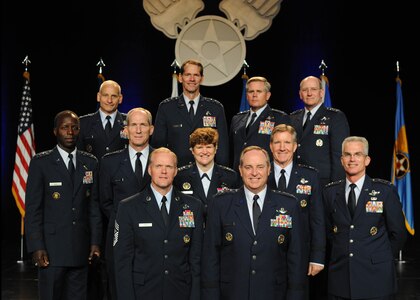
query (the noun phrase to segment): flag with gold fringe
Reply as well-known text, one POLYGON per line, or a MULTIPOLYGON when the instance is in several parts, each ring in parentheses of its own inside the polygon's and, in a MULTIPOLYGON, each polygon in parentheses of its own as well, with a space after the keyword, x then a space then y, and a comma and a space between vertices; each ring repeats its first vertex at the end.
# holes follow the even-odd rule
POLYGON ((402 205, 405 218, 405 222, 408 232, 413 236, 415 232, 414 227, 414 217, 412 201, 411 182, 411 169, 406 130, 404 118, 403 98, 401 85, 402 83, 398 75, 396 81, 396 98, 397 102, 396 105, 395 128, 395 140, 393 149, 393 153, 391 177, 391 181, 397 188, 402 205))

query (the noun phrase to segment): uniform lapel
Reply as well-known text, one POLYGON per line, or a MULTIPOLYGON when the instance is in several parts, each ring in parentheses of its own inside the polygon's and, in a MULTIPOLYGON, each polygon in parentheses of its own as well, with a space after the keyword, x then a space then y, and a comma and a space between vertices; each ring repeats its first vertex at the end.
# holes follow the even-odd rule
POLYGON ((275 206, 275 202, 271 201, 272 193, 268 188, 267 191, 262 209, 262 211, 258 225, 256 235, 259 235, 270 226, 270 218, 272 217, 272 213, 273 209, 275 206))
POLYGON ((234 210, 241 223, 245 228, 249 235, 253 238, 254 234, 251 221, 246 199, 243 187, 239 190, 239 193, 235 193, 234 196, 235 197, 234 202, 234 210))
POLYGON ((372 191, 370 178, 366 175, 364 183, 360 194, 358 200, 357 198, 356 208, 355 210, 353 219, 355 219, 362 213, 366 206, 366 204, 369 200, 369 192, 371 189, 372 191))
POLYGON ((122 154, 123 158, 120 162, 121 171, 123 172, 124 176, 125 179, 126 177, 129 181, 128 185, 132 185, 139 186, 139 184, 136 176, 135 175, 133 168, 131 164, 131 159, 129 155, 129 151, 127 147, 126 149, 124 149, 122 154))
POLYGON ((157 201, 150 187, 147 190, 146 197, 142 201, 144 202, 146 211, 159 226, 165 231, 165 227, 162 216, 160 211, 160 207, 158 206, 157 201))
POLYGON ((217 189, 219 187, 223 187, 221 186, 222 182, 222 178, 221 180, 222 175, 219 168, 215 163, 214 165, 213 172, 209 188, 206 199, 208 199, 218 192, 217 189))
POLYGON ((62 158, 57 148, 59 146, 56 146, 53 151, 54 162, 57 169, 57 173, 60 174, 60 178, 66 179, 65 180, 67 185, 70 187, 73 185, 68 170, 66 163, 62 158))
POLYGON ((346 194, 345 187, 346 182, 344 179, 343 182, 341 182, 335 198, 334 201, 335 201, 335 205, 337 208, 337 210, 340 210, 343 214, 343 215, 347 217, 350 222, 351 220, 351 218, 350 213, 347 206, 346 198, 346 194))
POLYGON ((206 198, 203 186, 199 173, 198 168, 196 164, 194 164, 194 166, 191 170, 190 176, 193 188, 194 194, 197 198, 204 200, 206 199, 206 198))
POLYGON ((170 230, 175 229, 180 226, 179 225, 179 216, 183 216, 183 210, 191 208, 182 200, 181 196, 178 192, 173 189, 170 207, 169 214, 169 224, 168 229, 170 230))
POLYGON ((188 112, 188 108, 185 104, 184 97, 183 95, 180 95, 177 102, 178 112, 181 116, 183 120, 191 126, 192 126, 193 122, 190 119, 188 112))

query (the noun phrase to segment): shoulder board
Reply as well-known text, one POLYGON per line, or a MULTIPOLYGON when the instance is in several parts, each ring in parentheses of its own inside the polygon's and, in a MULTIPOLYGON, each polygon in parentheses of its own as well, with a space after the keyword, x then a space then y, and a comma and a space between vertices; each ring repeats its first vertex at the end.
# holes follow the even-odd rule
POLYGON ((280 194, 286 196, 287 196, 294 199, 294 200, 298 200, 297 199, 294 195, 287 192, 277 190, 271 189, 273 190, 270 190, 276 194, 280 194))
POLYGON ((77 151, 80 153, 77 153, 87 157, 95 159, 97 161, 98 159, 92 154, 85 151, 79 150, 77 151))
POLYGON ((170 97, 172 98, 167 98, 163 100, 162 100, 160 104, 162 104, 177 100, 179 98, 177 97, 170 97))
POLYGON ((188 164, 186 165, 185 165, 181 167, 178 168, 178 171, 181 171, 190 169, 193 165, 192 164, 188 164))
POLYGON ((242 111, 236 114, 236 115, 240 115, 245 114, 249 112, 249 110, 244 110, 246 111, 242 111))
POLYGON ((300 109, 298 110, 297 110, 291 113, 290 115, 293 115, 301 113, 304 109, 300 109))
POLYGON ((218 165, 220 168, 229 172, 233 172, 236 173, 236 171, 229 167, 222 165, 218 165))
POLYGON ((377 178, 373 178, 372 181, 372 182, 376 183, 380 183, 386 185, 392 185, 392 182, 391 182, 387 180, 377 178))
POLYGON ((48 150, 35 154, 34 158, 38 158, 46 156, 47 156, 54 150, 50 149, 52 150, 48 150))
POLYGON ((206 97, 203 97, 200 99, 206 101, 217 104, 218 105, 223 106, 221 102, 215 99, 206 97))
POLYGON ((214 196, 214 197, 219 196, 226 194, 232 194, 237 192, 239 190, 237 189, 224 189, 222 190, 217 192, 214 196))
POLYGON ((281 110, 277 109, 271 108, 271 111, 274 112, 278 113, 282 115, 287 115, 287 113, 281 110))
POLYGON ((117 154, 122 152, 126 149, 119 149, 112 152, 106 153, 103 155, 103 158, 117 154))
POLYGON ((338 181, 331 182, 325 185, 326 188, 329 187, 337 185, 343 182, 344 180, 343 178, 342 180, 338 180, 338 181))
POLYGON ((318 169, 314 167, 309 165, 299 164, 297 165, 300 167, 301 167, 317 171, 318 173, 318 169))
POLYGON ((79 115, 79 119, 80 119, 93 116, 93 115, 97 113, 95 112, 87 114, 80 116, 79 115))
POLYGON ((328 111, 336 112, 340 112, 340 110, 336 108, 328 107, 327 108, 328 111))

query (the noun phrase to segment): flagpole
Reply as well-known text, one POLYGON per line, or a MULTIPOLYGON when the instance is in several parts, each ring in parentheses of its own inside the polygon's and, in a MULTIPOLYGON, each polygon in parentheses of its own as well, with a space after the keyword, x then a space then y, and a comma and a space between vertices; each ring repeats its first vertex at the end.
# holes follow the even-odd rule
MULTIPOLYGON (((398 263, 401 263, 402 264, 407 262, 403 259, 403 252, 401 248, 399 251, 398 259, 398 263)), ((396 65, 397 77, 396 79, 397 81, 400 80, 399 75, 399 61, 396 61, 396 65)), ((397 104, 398 106, 398 103, 397 104)), ((394 146, 395 148, 395 145, 394 146)), ((395 170, 394 171, 395 173, 395 170)))
MULTIPOLYGON (((21 219, 20 246, 20 259, 16 261, 19 263, 19 264, 24 262, 23 257, 24 259, 24 216, 25 215, 21 214, 21 219)), ((29 81, 28 66, 31 62, 28 57, 28 55, 26 55, 26 56, 22 62, 22 63, 25 67, 24 72, 24 77, 28 76, 28 79, 29 81)))
POLYGON ((24 253, 23 255, 24 243, 24 219, 25 218, 21 217, 21 232, 20 249, 20 260, 17 260, 17 263, 23 263, 23 257, 24 253))

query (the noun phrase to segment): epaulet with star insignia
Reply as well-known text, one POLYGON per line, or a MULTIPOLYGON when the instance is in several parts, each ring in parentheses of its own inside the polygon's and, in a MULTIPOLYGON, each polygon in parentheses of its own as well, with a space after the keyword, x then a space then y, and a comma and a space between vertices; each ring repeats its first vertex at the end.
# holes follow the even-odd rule
POLYGON ((298 110, 297 110, 291 113, 290 115, 295 115, 300 113, 305 109, 300 109, 298 110))
POLYGON ((220 191, 218 191, 215 195, 214 193, 214 197, 221 196, 221 195, 230 194, 234 193, 238 191, 238 189, 224 189, 220 191))
POLYGON ((34 158, 33 156, 34 160, 36 158, 38 158, 50 155, 51 154, 53 150, 51 149, 49 150, 48 150, 35 154, 34 158))
POLYGON ((374 178, 371 180, 375 183, 380 183, 388 186, 393 184, 392 183, 391 181, 390 183, 390 181, 378 178, 374 178))
POLYGON ((271 108, 271 111, 277 113, 281 115, 287 115, 287 113, 281 110, 273 108, 271 108))
POLYGON ((194 164, 188 164, 186 165, 185 165, 181 167, 178 168, 178 171, 181 171, 190 169, 193 165, 194 164))
POLYGON ((336 108, 328 107, 327 108, 328 111, 336 112, 340 112, 340 110, 336 108))
POLYGON ((318 169, 312 166, 303 164, 298 164, 299 167, 301 167, 317 171, 318 173, 318 169))
POLYGON ((167 98, 161 101, 160 104, 163 104, 168 103, 174 101, 178 99, 178 97, 169 97, 171 98, 167 98))
POLYGON ((232 168, 222 165, 218 165, 220 168, 225 170, 229 172, 235 172, 232 168))
POLYGON ((103 158, 113 155, 123 152, 125 149, 120 149, 107 153, 105 153, 102 158, 103 158))
POLYGON ((222 103, 219 101, 215 99, 206 97, 204 97, 200 99, 202 100, 216 104, 223 107, 222 103))
POLYGON ((92 154, 85 151, 79 150, 80 154, 87 157, 92 158, 97 161, 98 161, 97 157, 92 154))
POLYGON ((82 119, 93 116, 93 115, 97 113, 95 112, 87 114, 80 116, 79 115, 79 119, 82 119))
POLYGON ((287 192, 276 190, 272 189, 272 192, 276 193, 274 194, 279 194, 290 197, 291 198, 297 201, 298 199, 294 195, 287 192))
POLYGON ((245 110, 240 112, 239 112, 235 115, 241 115, 245 114, 249 112, 249 110, 245 110))
POLYGON ((338 180, 338 181, 331 182, 325 185, 325 188, 337 185, 343 182, 344 180, 343 178, 342 180, 338 180))

